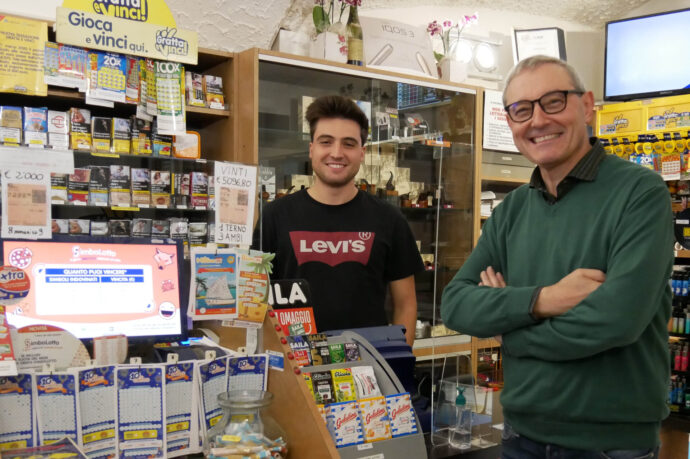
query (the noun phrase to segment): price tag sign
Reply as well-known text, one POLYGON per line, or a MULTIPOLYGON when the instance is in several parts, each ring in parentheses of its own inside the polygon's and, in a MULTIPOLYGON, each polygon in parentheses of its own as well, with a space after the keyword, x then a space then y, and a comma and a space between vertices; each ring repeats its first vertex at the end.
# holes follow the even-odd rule
POLYGON ((47 170, 22 168, 7 168, 2 170, 2 220, 1 237, 6 238, 33 239, 49 239, 51 235, 50 220, 51 216, 50 199, 50 174, 47 170))
POLYGON ((251 245, 255 205, 257 193, 257 167, 239 164, 216 162, 214 187, 216 199, 215 226, 215 242, 237 245, 251 245))

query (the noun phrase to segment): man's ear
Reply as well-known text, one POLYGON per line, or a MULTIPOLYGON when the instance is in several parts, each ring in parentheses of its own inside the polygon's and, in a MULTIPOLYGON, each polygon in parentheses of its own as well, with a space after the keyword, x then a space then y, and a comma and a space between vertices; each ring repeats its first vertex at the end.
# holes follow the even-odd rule
POLYGON ((586 91, 582 96, 582 101, 584 105, 585 114, 585 118, 586 124, 590 124, 593 119, 594 115, 594 96, 592 91, 586 91))

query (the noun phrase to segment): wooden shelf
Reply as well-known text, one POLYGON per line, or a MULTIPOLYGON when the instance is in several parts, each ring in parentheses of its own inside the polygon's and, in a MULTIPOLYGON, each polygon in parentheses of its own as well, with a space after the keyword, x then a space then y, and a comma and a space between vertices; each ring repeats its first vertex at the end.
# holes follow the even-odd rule
POLYGON ((520 185, 529 183, 529 179, 510 178, 500 177, 481 177, 482 182, 491 182, 500 184, 515 185, 520 185))
POLYGON ((690 258, 690 250, 679 250, 675 252, 675 257, 678 258, 690 258))

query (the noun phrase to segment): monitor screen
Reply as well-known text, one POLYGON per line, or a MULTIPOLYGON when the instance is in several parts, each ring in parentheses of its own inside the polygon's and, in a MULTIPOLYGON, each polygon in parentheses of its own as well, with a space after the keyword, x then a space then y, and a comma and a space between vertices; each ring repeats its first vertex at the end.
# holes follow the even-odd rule
POLYGON ((2 240, 2 263, 23 269, 30 278, 30 291, 26 297, 8 307, 7 322, 18 328, 30 325, 47 324, 62 328, 83 339, 122 334, 130 338, 151 338, 162 340, 182 338, 186 333, 186 312, 183 277, 182 247, 180 243, 142 243, 133 239, 124 239, 97 241, 90 237, 48 241, 2 240))
POLYGON ((687 9, 647 16, 631 18, 606 23, 606 36, 604 100, 626 100, 682 94, 690 92, 690 59, 687 59, 687 47, 690 42, 690 9, 687 9))

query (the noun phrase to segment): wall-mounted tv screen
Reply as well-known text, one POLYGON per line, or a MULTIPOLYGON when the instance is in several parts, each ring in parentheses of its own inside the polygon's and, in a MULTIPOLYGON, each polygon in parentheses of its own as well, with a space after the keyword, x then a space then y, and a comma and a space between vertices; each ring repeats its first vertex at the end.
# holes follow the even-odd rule
POLYGON ((690 9, 685 9, 663 13, 608 22, 606 26, 606 35, 604 93, 604 100, 618 101, 674 95, 690 93, 690 61, 687 57, 690 40, 690 9))
POLYGON ((48 324, 67 330, 80 339, 90 339, 102 336, 125 334, 128 338, 158 340, 181 339, 186 335, 186 309, 184 277, 181 272, 184 268, 182 246, 178 243, 143 243, 134 239, 110 239, 77 238, 60 241, 1 240, 3 264, 23 269, 30 279, 30 291, 26 297, 8 306, 7 322, 17 328, 31 325, 48 324))

